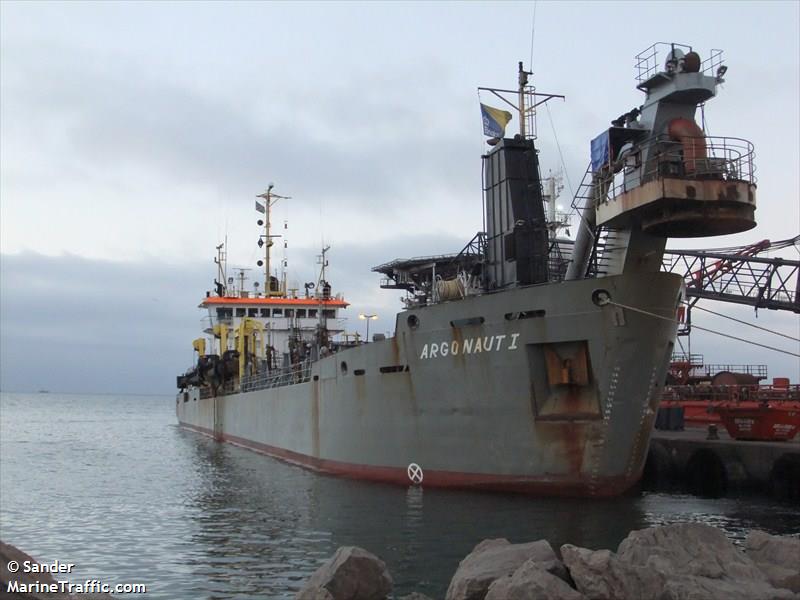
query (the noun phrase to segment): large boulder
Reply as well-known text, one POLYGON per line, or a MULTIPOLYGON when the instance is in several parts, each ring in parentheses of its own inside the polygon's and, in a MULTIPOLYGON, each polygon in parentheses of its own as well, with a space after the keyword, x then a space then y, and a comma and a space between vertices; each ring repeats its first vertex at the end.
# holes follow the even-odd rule
POLYGON ((593 551, 567 545, 562 548, 562 557, 579 591, 592 600, 617 600, 647 598, 659 600, 776 600, 796 598, 791 591, 774 587, 754 562, 735 547, 720 530, 701 524, 677 524, 631 532, 620 545, 616 555, 607 550, 593 551))
POLYGON ((745 580, 717 580, 705 577, 689 576, 667 581, 658 600, 798 600, 798 596, 791 591, 778 589, 765 582, 761 582, 745 580))
POLYGON ((759 530, 749 532, 745 542, 746 553, 761 570, 773 586, 788 589, 800 594, 800 538, 792 536, 775 536, 759 530))
POLYGON ((651 598, 656 599, 663 588, 663 579, 649 569, 627 564, 609 550, 600 550, 594 551, 567 544, 561 547, 562 558, 578 591, 590 600, 618 600, 651 598))
POLYGON ((529 560, 540 563, 543 568, 553 574, 566 578, 566 572, 549 543, 545 540, 521 544, 512 544, 506 539, 483 540, 461 562, 449 585, 445 600, 483 600, 490 586, 495 580, 512 574, 524 563, 529 560))
POLYGON ((15 562, 21 566, 25 561, 38 562, 14 546, 0 542, 0 591, 0 597, 5 598, 7 592, 10 598, 37 600, 49 597, 53 600, 70 600, 71 596, 66 593, 55 593, 32 591, 20 591, 31 589, 35 590, 36 583, 49 584, 56 583, 51 573, 25 573, 22 568, 9 570, 8 565, 15 562), (16 584, 19 591, 15 593, 13 589, 16 584))
MULTIPOLYGON (((37 573, 27 573, 21 568, 15 572, 9 570, 9 563, 16 562, 19 567, 28 561, 32 564, 39 562, 24 552, 13 546, 0 541, 0 598, 12 598, 16 600, 114 600, 110 594, 102 593, 90 593, 75 595, 60 592, 38 591, 42 586, 57 583, 56 579, 49 572, 37 573)), ((66 577, 60 573, 57 581, 74 580, 72 576, 66 577)))
POLYGON ((383 600, 391 593, 393 582, 384 562, 374 555, 362 548, 351 546, 339 547, 334 555, 313 574, 296 596, 297 600, 383 600))
POLYGON ((548 572, 540 563, 533 560, 528 560, 511 575, 504 576, 492 582, 484 600, 586 600, 585 596, 571 587, 562 579, 548 572))
POLYGON ((715 579, 764 580, 764 576, 753 562, 737 549, 721 530, 707 525, 695 523, 680 523, 659 527, 654 527, 632 532, 620 543, 617 553, 620 559, 630 564, 651 568, 665 576, 684 575, 693 575, 715 579))
POLYGON ((660 597, 664 600, 745 600, 793 598, 792 593, 774 587, 753 560, 737 549, 721 530, 707 525, 695 523, 682 523, 631 532, 618 548, 618 558, 629 564, 649 569, 663 578, 664 586, 660 597))

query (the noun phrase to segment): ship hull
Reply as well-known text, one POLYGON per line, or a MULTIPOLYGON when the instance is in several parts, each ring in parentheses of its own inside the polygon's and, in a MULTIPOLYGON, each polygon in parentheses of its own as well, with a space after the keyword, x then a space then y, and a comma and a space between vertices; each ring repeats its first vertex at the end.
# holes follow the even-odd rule
POLYGON ((532 286, 476 296, 399 313, 395 337, 333 354, 313 364, 310 381, 281 387, 206 398, 196 388, 177 394, 176 411, 179 423, 186 428, 320 472, 409 486, 409 464, 420 466, 425 486, 485 489, 546 495, 609 496, 621 494, 639 480, 675 337, 675 313, 683 285, 678 275, 650 273, 532 286), (606 290, 613 302, 601 306, 595 291, 606 290))

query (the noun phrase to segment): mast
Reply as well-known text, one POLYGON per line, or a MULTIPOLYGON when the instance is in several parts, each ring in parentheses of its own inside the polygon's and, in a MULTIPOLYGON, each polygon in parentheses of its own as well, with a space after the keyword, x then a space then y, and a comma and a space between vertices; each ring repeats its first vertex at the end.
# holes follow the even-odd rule
POLYGON ((324 301, 330 298, 330 288, 326 278, 326 268, 328 264, 326 255, 331 246, 322 246, 321 253, 318 257, 318 264, 320 264, 320 273, 317 285, 317 294, 319 301, 319 309, 318 316, 320 325, 323 329, 327 327, 327 320, 324 316, 324 301))
POLYGON ((518 66, 518 77, 519 85, 518 89, 519 105, 519 111, 520 135, 522 139, 526 139, 526 114, 525 103, 526 87, 528 83, 528 76, 530 73, 524 70, 522 61, 519 61, 518 66))
POLYGON ((556 179, 551 172, 547 180, 547 191, 546 193, 548 201, 548 219, 550 223, 555 224, 556 220, 556 179))
MULTIPOLYGON (((528 85, 531 71, 526 71, 521 60, 518 64, 518 90, 484 87, 477 87, 478 91, 485 91, 491 93, 519 114, 520 128, 520 139, 536 139, 536 129, 534 121, 537 107, 553 98, 565 99, 564 95, 540 93, 536 92, 534 87, 528 85), (532 131, 528 131, 528 119, 530 119, 532 131), (517 96, 516 104, 513 100, 513 95, 517 96)), ((498 143, 489 141, 490 145, 498 143)))
POLYGON ((291 197, 279 195, 272 192, 275 183, 270 183, 266 191, 256 196, 265 200, 262 208, 257 202, 256 210, 265 214, 264 225, 264 232, 259 239, 258 246, 265 246, 265 256, 264 261, 259 260, 257 264, 264 267, 264 283, 265 297, 286 295, 285 285, 278 283, 278 289, 273 289, 271 282, 271 248, 273 245, 273 238, 282 236, 271 234, 271 209, 278 199, 291 199, 291 197))
POLYGON ((218 267, 217 277, 214 281, 215 286, 215 290, 218 296, 222 297, 227 295, 226 253, 227 239, 227 234, 225 240, 225 241, 217 246, 216 245, 217 255, 214 260, 218 267))

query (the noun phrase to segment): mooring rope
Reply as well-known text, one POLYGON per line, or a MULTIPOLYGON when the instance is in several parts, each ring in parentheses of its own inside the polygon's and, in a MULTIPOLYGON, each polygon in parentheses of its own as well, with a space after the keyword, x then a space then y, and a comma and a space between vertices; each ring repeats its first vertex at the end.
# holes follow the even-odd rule
POLYGON ((800 342, 800 338, 796 338, 786 334, 757 325, 720 313, 713 311, 709 309, 697 306, 694 306, 690 308, 704 311, 736 322, 742 324, 767 332, 776 335, 784 337, 793 341, 800 342))
MULTIPOLYGON (((800 354, 742 338, 696 325, 691 327, 704 331, 731 339, 778 352, 800 358, 800 354)), ((675 322, 675 318, 666 317, 641 309, 615 302, 609 299, 604 303, 626 309, 673 323, 675 322)))

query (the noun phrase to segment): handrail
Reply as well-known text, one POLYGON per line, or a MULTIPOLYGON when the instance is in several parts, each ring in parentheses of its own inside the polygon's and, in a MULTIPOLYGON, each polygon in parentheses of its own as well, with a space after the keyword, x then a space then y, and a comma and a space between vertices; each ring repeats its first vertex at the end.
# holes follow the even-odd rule
POLYGON ((697 136, 697 152, 691 152, 693 137, 685 137, 680 141, 676 141, 665 135, 657 135, 636 144, 629 156, 636 166, 625 166, 622 171, 608 176, 608 191, 605 197, 593 199, 599 204, 613 199, 629 190, 659 178, 676 178, 688 180, 718 180, 744 182, 752 184, 756 183, 754 159, 755 155, 753 143, 740 138, 713 136, 697 136), (624 175, 635 175, 638 170, 638 177, 626 183, 624 175), (639 166, 643 157, 647 164, 639 166))
POLYGON ((289 369, 282 370, 278 373, 268 372, 243 377, 240 382, 240 392, 247 392, 270 388, 281 387, 302 383, 309 381, 311 377, 311 368, 312 362, 309 360, 292 365, 289 369))
MULTIPOLYGON (((636 69, 636 81, 641 84, 648 80, 664 69, 664 62, 673 49, 679 49, 685 53, 692 52, 692 47, 687 45, 667 42, 656 42, 635 56, 634 68, 636 69)), ((724 61, 722 57, 723 51, 719 49, 710 49, 708 57, 700 63, 699 72, 709 75, 716 75, 716 70, 724 61)))
POLYGON ((753 385, 670 385, 665 387, 661 397, 662 402, 690 401, 713 402, 800 402, 800 385, 794 384, 784 387, 772 385, 753 385))

